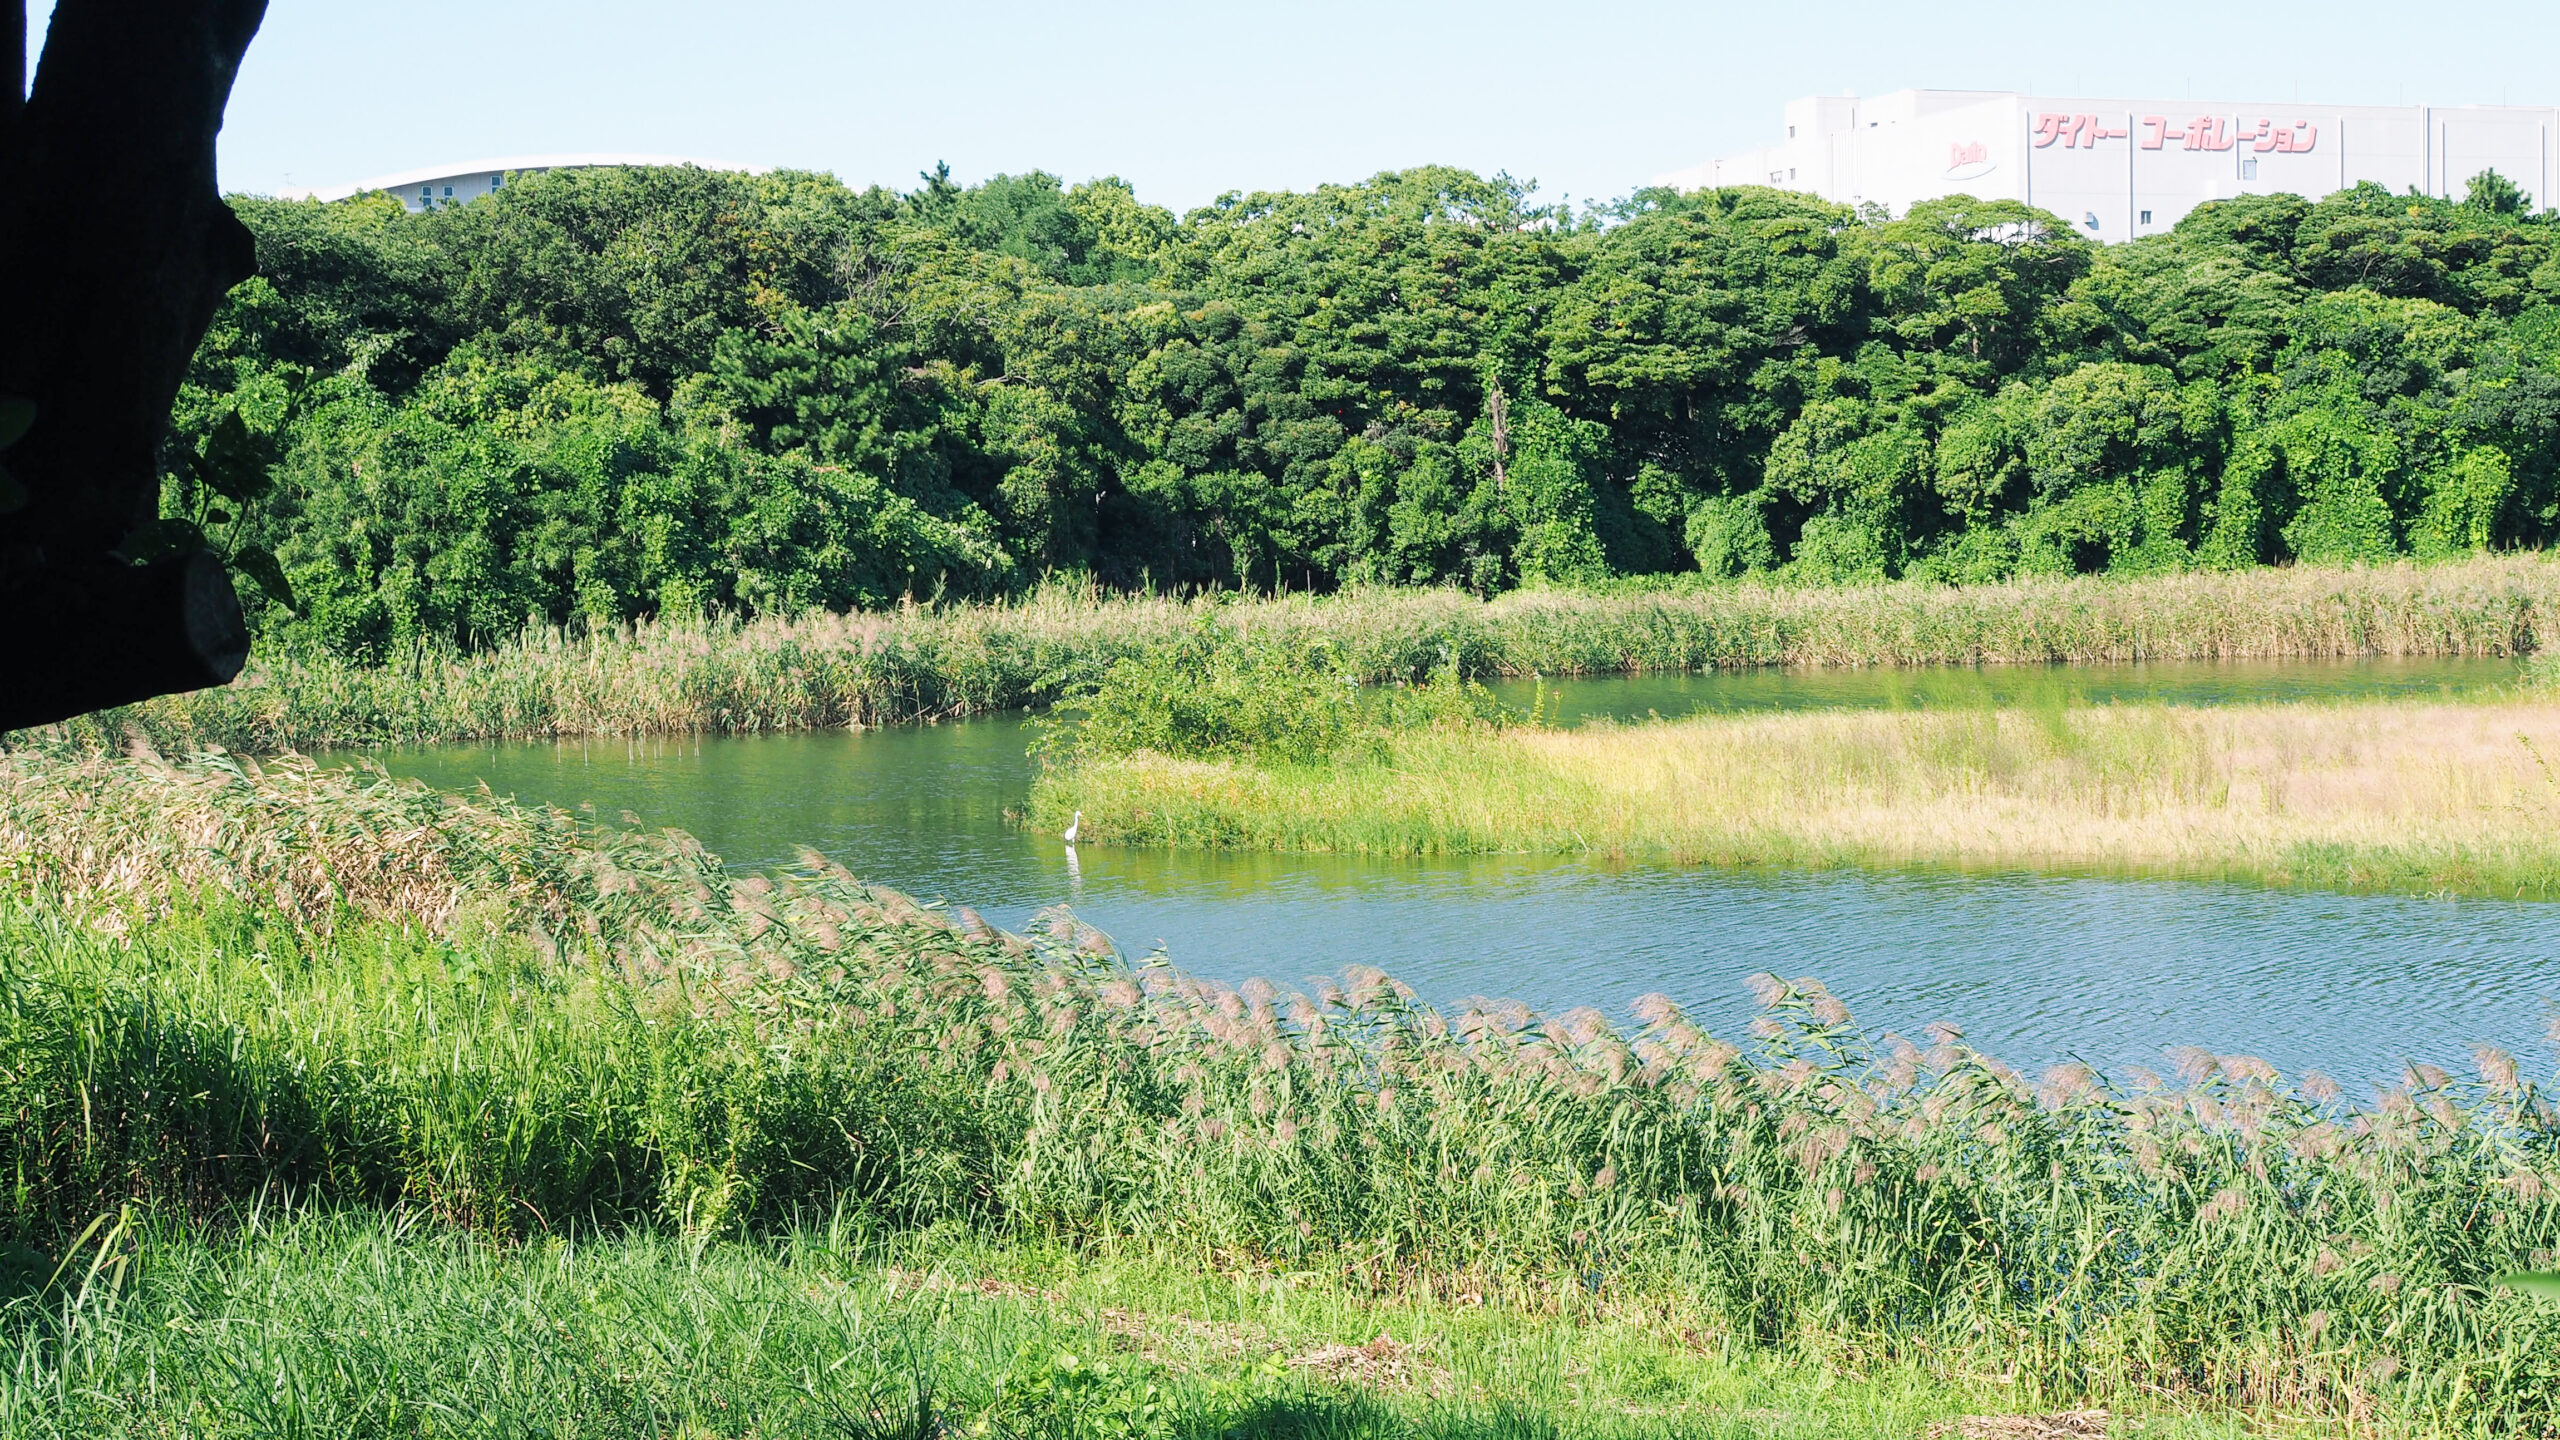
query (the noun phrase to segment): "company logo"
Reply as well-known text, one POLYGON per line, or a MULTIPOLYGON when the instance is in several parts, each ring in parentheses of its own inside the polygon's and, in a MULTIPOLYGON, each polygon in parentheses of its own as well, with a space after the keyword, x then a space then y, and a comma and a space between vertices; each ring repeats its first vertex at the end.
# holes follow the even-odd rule
POLYGON ((2050 147, 2058 141, 2066 148, 2095 148, 2102 140, 2127 138, 2129 128, 2109 127, 2096 115, 2046 112, 2037 115, 2033 144, 2038 150, 2050 147))
POLYGON ((2148 132, 2139 143, 2144 150, 2163 150, 2169 140, 2182 141, 2184 151, 2230 151, 2240 143, 2257 153, 2311 153, 2316 147, 2319 130, 2310 120, 2300 120, 2289 123, 2259 118, 2252 127, 2248 121, 2216 116, 2198 117, 2172 129, 2167 116, 2144 116, 2141 123, 2148 132))
POLYGON ((1996 163, 1989 158, 1986 145, 1980 141, 1970 142, 1957 142, 1950 145, 1949 154, 1950 163, 1942 178, 1951 181, 1970 180, 1989 173, 1996 168, 1996 163))

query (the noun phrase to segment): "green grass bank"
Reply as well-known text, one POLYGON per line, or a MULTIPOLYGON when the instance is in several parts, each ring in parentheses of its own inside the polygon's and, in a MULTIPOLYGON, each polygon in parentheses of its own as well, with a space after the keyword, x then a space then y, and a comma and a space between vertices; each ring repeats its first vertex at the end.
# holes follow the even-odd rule
MULTIPOLYGON (((814 858, 783 875, 738 876, 683 838, 602 831, 576 818, 285 764, 81 760, 1 759, 0 1136, 17 1270, 53 1274, 101 1214, 215 1235, 215 1249, 106 1248, 100 1283, 134 1305, 128 1357, 187 1343, 277 1395, 312 1369, 214 1342, 210 1279, 190 1313, 152 1278, 290 1270, 273 1345, 337 1345, 342 1397, 408 1352, 364 1329, 366 1274, 413 1262, 426 1328, 565 1326, 492 1393, 537 1394, 556 1355, 605 1357, 641 1391, 721 1365, 708 1336, 742 1325, 782 1338, 808 1311, 780 1290, 828 1291, 792 1250, 815 1220, 893 1245, 927 1235, 1083 1257, 1180 1256, 1203 1293, 1282 1282, 1355 1297, 1556 1318, 1599 1313, 1743 1365, 1813 1365, 1919 1389, 1877 1430, 1966 1404, 1995 1377, 2012 1410, 2134 1400, 2429 1433, 2511 1433, 2545 1424, 2560 1386, 2560 1311, 2488 1283, 2560 1251, 2560 1139, 2541 1064, 2488 1052, 2463 1076, 2422 1066, 2366 1105, 2243 1056, 2180 1055, 2174 1076, 2116 1084, 2069 1065, 2031 1081, 1946 1035, 1918 1043, 1866 1033, 1818 983, 1769 981, 1750 1035, 1712 1038, 1657 996, 1621 1031, 1596 1012, 1432 1011, 1374 971, 1302 997, 1131 966, 1070 917, 1020 937, 868 887, 814 858), (359 1216, 274 1251, 218 1248, 254 1209, 359 1216), (744 1268, 626 1303, 614 1266, 744 1268), (736 1317, 649 1326, 650 1305, 736 1317)), ((88 1300, 21 1281, 7 1367, 41 1379, 88 1300)), ((1473 1431, 1406 1409, 1382 1433, 1604 1433, 1661 1417, 1545 1423, 1460 1397, 1473 1431)), ((107 1356, 101 1395, 170 1372, 107 1356)), ((797 1381, 811 1394, 881 1369, 869 1358, 797 1381)), ((1724 1411, 1702 1433, 1770 1433, 1776 1425, 1724 1411)), ((443 1364, 510 1364, 494 1347, 457 1345, 443 1364)), ((1167 1415, 1232 1414, 1225 1401, 1167 1401, 1167 1415)), ((708 1433, 751 1433, 733 1412, 695 1419, 708 1433)))
POLYGON ((169 754, 216 745, 241 753, 480 739, 805 730, 958 716, 1052 702, 1184 631, 1211 607, 1249 635, 1331 647, 1347 669, 1371 679, 1417 678, 1447 662, 1473 677, 1693 671, 1736 666, 1981 664, 2379 655, 2520 655, 2536 650, 2560 613, 2560 560, 2525 554, 2367 568, 2295 567, 2135 578, 2085 577, 1957 587, 1925 583, 1795 588, 1750 584, 1511 593, 1483 602, 1455 590, 1357 590, 1331 596, 1228 601, 1119 597, 1058 585, 1019 601, 741 623, 665 622, 571 634, 542 628, 478 654, 413 651, 375 668, 322 659, 260 656, 234 685, 106 713, 64 728, 61 735, 114 748, 138 731, 169 754))
MULTIPOLYGON (((72 1251, 66 1272, 1 1310, 0 1438, 176 1433, 191 1436, 850 1436, 881 1440, 991 1435, 1059 1440, 1301 1440, 1503 1440, 1550 1436, 1909 1440, 1931 1427, 2017 1413, 2018 1386, 1886 1363, 1849 1370, 1818 1357, 1771 1355, 1591 1296, 1548 1310, 1507 1306, 1472 1295, 1380 1294, 1327 1276, 1219 1270, 1194 1253, 997 1244, 957 1227, 886 1234, 847 1216, 754 1241, 704 1241, 647 1232, 506 1242, 376 1216, 265 1214, 218 1234, 139 1221, 72 1251)), ((2118 1419, 2170 1440, 2241 1436, 2259 1416, 2190 1413, 2156 1401, 2118 1419)))

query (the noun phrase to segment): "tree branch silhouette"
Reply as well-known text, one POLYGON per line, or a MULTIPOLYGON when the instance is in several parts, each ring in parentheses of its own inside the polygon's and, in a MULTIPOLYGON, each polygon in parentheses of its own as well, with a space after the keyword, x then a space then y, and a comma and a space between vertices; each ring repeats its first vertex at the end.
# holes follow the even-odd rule
POLYGON ((0 456, 10 481, 0 493, 0 730, 45 723, 85 711, 228 681, 246 660, 247 630, 225 567, 205 550, 134 565, 119 552, 158 515, 162 445, 176 391, 224 293, 255 272, 254 241, 216 191, 215 141, 239 63, 263 16, 265 0, 58 0, 31 88, 25 87, 24 1, 0 9, 10 83, 0 109, 0 399, 24 424, 0 456))

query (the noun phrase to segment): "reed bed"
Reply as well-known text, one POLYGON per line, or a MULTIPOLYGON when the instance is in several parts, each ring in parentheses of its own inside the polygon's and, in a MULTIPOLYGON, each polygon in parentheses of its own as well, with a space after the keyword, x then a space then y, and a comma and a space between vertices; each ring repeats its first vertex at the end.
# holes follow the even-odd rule
POLYGON ((376 667, 310 656, 260 657, 234 685, 114 711, 59 730, 57 736, 114 749, 135 732, 169 752, 218 746, 240 753, 482 739, 807 730, 952 717, 1049 703, 1094 682, 1113 662, 1163 644, 1215 609, 1246 633, 1330 646, 1349 670, 1372 679, 1418 678, 1446 664, 1471 677, 1669 672, 1775 665, 1928 665, 2349 656, 2516 656, 2534 652, 2560 610, 2560 560, 2520 554, 2369 568, 2302 567, 2140 578, 2035 579, 1965 588, 1916 583, 1826 588, 1733 584, 1511 593, 1485 602, 1453 590, 1355 590, 1318 598, 1127 597, 1059 583, 1012 602, 750 621, 673 621, 574 633, 539 628, 481 654, 409 650, 376 667))
POLYGON ((106 1211, 217 1221, 251 1202, 364 1207, 504 1238, 639 1229, 751 1237, 831 1212, 891 1234, 936 1226, 1073 1248, 1164 1246, 1228 1273, 1315 1272, 1372 1294, 1440 1295, 1546 1314, 1592 1304, 1718 1345, 2005 1379, 2023 1401, 2148 1394, 2442 1433, 2534 1430, 2560 1394, 2560 1313, 2488 1282, 2560 1252, 2560 1123, 2532 1064, 2487 1051, 2461 1076, 2423 1064, 2362 1104, 2245 1056, 2176 1055, 2172 1076, 2102 1077, 2068 1065, 2030 1081, 1948 1034, 1872 1036, 1817 982, 1768 977, 1750 1034, 1712 1038, 1657 995, 1627 1032, 1587 1009, 1550 1017, 1490 1001, 1443 1014, 1366 969, 1310 995, 1212 985, 1142 962, 1062 913, 1021 937, 866 886, 814 856, 779 876, 736 876, 689 843, 287 763, 65 761, 21 753, 0 764, 0 856, 19 881, 0 918, 0 1145, 12 1183, 2 1223, 27 1246, 55 1247, 106 1211), (411 853, 442 852, 431 884, 396 885, 362 857, 366 838, 415 836, 411 853), (522 836, 584 837, 565 859, 522 836))
POLYGON ((2191 708, 2154 705, 1799 713, 1556 729, 1425 729, 1381 735, 1334 763, 1284 764, 1244 757, 1170 758, 1157 753, 1083 754, 1045 770, 1033 791, 1038 824, 1082 809, 1089 835, 1122 843, 1404 854, 1541 852, 1733 865, 1926 865, 2164 875, 2450 894, 2560 899, 2560 700, 2533 691, 2461 704, 2407 701, 2191 708))

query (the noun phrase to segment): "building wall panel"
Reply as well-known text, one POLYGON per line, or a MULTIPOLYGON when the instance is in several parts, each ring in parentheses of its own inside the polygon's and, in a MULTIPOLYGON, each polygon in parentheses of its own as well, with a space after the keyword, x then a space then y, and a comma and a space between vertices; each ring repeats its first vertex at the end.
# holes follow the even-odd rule
POLYGON ((2024 200, 2051 211, 2094 239, 2117 241, 2168 230, 2200 203, 2243 195, 2289 193, 2317 198, 2360 183, 2459 199, 2473 176, 2491 168, 2517 183, 2539 209, 2560 193, 2560 107, 2372 107, 2030 96, 2013 93, 1909 90, 1876 97, 1808 97, 1785 106, 1785 135, 1776 145, 1658 179, 1682 187, 1764 183, 1848 204, 1880 204, 1899 214, 1921 200, 1956 194, 2024 200))

